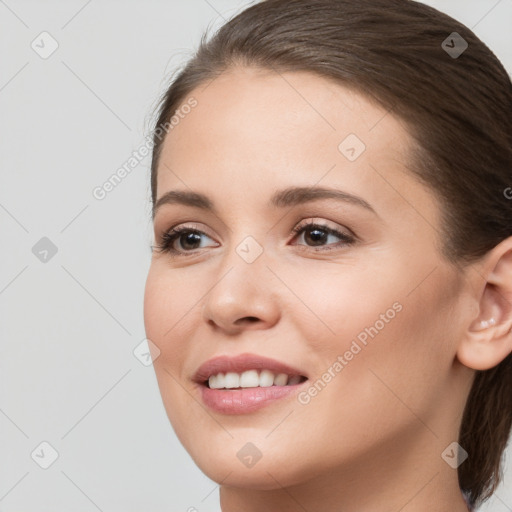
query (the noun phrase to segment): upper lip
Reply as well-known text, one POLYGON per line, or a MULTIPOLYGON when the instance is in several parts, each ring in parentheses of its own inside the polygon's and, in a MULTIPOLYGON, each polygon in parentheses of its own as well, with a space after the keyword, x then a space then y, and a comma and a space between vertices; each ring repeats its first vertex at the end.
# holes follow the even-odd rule
POLYGON ((282 362, 266 357, 249 353, 245 353, 234 356, 228 356, 224 355, 215 357, 207 361, 200 366, 192 379, 200 384, 208 380, 210 376, 230 372, 241 373, 248 370, 255 369, 267 369, 277 374, 284 373, 290 376, 298 375, 306 377, 308 376, 300 370, 282 362))

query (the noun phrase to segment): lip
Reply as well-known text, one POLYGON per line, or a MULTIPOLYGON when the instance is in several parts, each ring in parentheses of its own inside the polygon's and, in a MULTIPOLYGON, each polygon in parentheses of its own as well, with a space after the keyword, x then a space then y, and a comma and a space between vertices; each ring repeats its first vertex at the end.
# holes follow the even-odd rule
POLYGON ((232 389, 211 389, 204 385, 200 385, 201 398, 204 404, 214 411, 222 414, 237 415, 251 413, 287 397, 295 393, 309 381, 305 380, 304 382, 294 385, 232 389))
POLYGON ((200 366, 193 377, 194 381, 201 384, 205 383, 211 375, 230 372, 241 373, 245 371, 253 369, 260 370, 267 369, 275 373, 285 373, 290 376, 299 375, 308 378, 308 375, 302 371, 289 365, 276 360, 255 354, 248 353, 245 353, 234 356, 228 356, 224 355, 215 357, 207 361, 200 366))
POLYGON ((288 397, 308 382, 308 377, 306 373, 289 365, 273 359, 249 353, 233 356, 219 356, 211 359, 201 365, 194 376, 194 380, 198 385, 203 403, 215 412, 232 415, 237 414, 244 414, 254 412, 281 399, 288 397), (240 373, 253 369, 259 370, 267 369, 275 373, 285 373, 290 376, 299 375, 307 378, 304 381, 294 385, 228 389, 211 389, 205 384, 208 378, 219 373, 235 372, 240 373))

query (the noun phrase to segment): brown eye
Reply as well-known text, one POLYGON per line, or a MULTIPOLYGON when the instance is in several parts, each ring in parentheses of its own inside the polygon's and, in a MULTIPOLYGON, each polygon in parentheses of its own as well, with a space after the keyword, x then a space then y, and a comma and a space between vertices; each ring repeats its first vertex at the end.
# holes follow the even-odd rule
POLYGON ((210 239, 210 237, 201 231, 187 227, 177 227, 179 228, 174 228, 163 234, 159 243, 156 248, 160 252, 165 252, 170 254, 179 256, 196 250, 202 248, 197 245, 201 243, 201 237, 204 236, 210 239), (177 249, 175 246, 177 241, 182 247, 177 249))
POLYGON ((303 238, 307 246, 314 247, 325 247, 325 250, 329 250, 333 248, 328 245, 326 246, 327 242, 332 238, 341 240, 341 243, 338 242, 338 246, 349 245, 355 243, 355 237, 347 233, 335 229, 328 226, 316 223, 309 223, 307 224, 300 225, 293 229, 294 234, 303 235, 297 238, 303 238))

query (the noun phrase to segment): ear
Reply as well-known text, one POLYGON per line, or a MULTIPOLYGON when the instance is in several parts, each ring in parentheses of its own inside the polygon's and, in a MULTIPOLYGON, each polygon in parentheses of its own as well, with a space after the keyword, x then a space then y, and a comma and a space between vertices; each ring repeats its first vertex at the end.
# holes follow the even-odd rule
POLYGON ((512 352, 512 236, 497 244, 475 267, 474 296, 477 306, 477 315, 472 317, 458 346, 457 355, 458 360, 467 367, 477 370, 486 370, 496 366, 512 352))

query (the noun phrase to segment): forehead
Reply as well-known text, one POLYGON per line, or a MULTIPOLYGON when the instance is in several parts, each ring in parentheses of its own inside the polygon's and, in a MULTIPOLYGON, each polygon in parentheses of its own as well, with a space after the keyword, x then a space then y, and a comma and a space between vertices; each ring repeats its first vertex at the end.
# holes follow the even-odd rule
MULTIPOLYGON (((311 73, 302 71, 277 73, 273 71, 239 67, 226 72, 196 88, 189 96, 196 98, 197 106, 181 118, 179 125, 173 128, 167 146, 172 146, 173 142, 183 144, 182 138, 190 139, 192 130, 194 138, 223 143, 228 135, 234 142, 244 139, 244 149, 248 149, 248 141, 272 143, 272 147, 278 145, 284 150, 281 142, 313 137, 317 143, 322 139, 327 143, 334 142, 345 134, 356 133, 362 138, 369 139, 372 131, 386 119, 384 132, 391 135, 396 132, 406 135, 399 121, 391 116, 380 106, 347 87, 311 73)), ((382 134, 371 143, 382 140, 382 134)))
POLYGON ((198 104, 181 118, 165 138, 159 163, 157 198, 170 188, 186 188, 199 189, 220 200, 228 199, 246 201, 262 196, 267 200, 271 190, 282 189, 292 185, 310 186, 317 184, 339 187, 349 192, 364 191, 369 202, 396 207, 397 189, 406 188, 411 200, 425 202, 427 209, 431 207, 429 194, 406 170, 407 151, 411 140, 405 126, 382 107, 354 91, 332 81, 307 72, 277 72, 250 68, 236 68, 193 90, 188 98, 193 97, 198 104))

